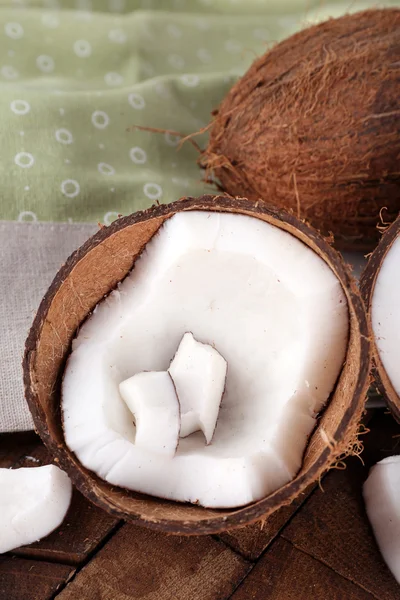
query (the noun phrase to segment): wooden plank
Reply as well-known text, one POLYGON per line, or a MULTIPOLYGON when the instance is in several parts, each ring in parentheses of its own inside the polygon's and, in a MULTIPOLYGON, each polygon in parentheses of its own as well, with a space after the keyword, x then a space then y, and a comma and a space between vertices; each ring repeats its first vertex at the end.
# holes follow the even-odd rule
POLYGON ((63 584, 73 575, 74 571, 72 567, 65 565, 48 563, 39 561, 33 561, 4 556, 0 558, 0 600, 50 600, 62 584, 63 584))
POLYGON ((315 487, 314 483, 308 490, 302 494, 288 506, 282 508, 274 513, 267 519, 263 522, 258 522, 249 526, 226 533, 220 534, 219 538, 227 544, 234 550, 249 560, 256 561, 276 537, 280 531, 299 509, 311 493, 315 487))
MULTIPOLYGON (((246 527, 222 534, 219 537, 233 549, 241 554, 249 560, 255 561, 265 551, 282 529, 301 507, 313 491, 318 485, 313 483, 304 493, 294 500, 292 504, 277 511, 266 520, 246 527)), ((374 411, 368 410, 363 418, 363 422, 366 426, 374 414, 374 411)))
MULTIPOLYGON (((96 548, 115 528, 118 524, 119 520, 87 501, 78 491, 74 490, 70 508, 62 525, 47 537, 34 544, 14 550, 13 554, 22 557, 37 558, 68 564, 77 565, 84 561, 96 548)), ((20 467, 32 467, 50 463, 51 460, 44 445, 40 444, 29 455, 22 458, 15 466, 20 467)))
POLYGON ((380 600, 394 600, 400 598, 400 589, 381 558, 368 523, 362 497, 362 485, 368 474, 368 467, 385 456, 399 451, 399 438, 392 437, 400 433, 400 428, 389 415, 380 415, 370 423, 371 433, 365 439, 366 450, 363 456, 368 463, 365 468, 357 458, 348 459, 346 470, 330 472, 323 481, 324 492, 317 490, 284 530, 282 536, 291 542, 298 548, 308 553, 333 569, 338 573, 361 586, 380 600))
POLYGON ((261 558, 247 578, 233 595, 231 600, 374 600, 373 596, 336 573, 308 555, 295 548, 292 544, 280 538, 271 547, 261 558))
POLYGON ((33 431, 28 431, 30 432, 6 433, 0 434, 0 468, 7 468, 11 466, 22 456, 28 453, 36 447, 41 444, 40 439, 33 431))
POLYGON ((107 600, 137 600, 145 598, 149 600, 224 600, 230 597, 233 592, 252 567, 250 563, 230 550, 227 546, 209 537, 196 537, 186 538, 161 534, 132 525, 127 523, 118 532, 62 592, 56 597, 60 600, 107 600))

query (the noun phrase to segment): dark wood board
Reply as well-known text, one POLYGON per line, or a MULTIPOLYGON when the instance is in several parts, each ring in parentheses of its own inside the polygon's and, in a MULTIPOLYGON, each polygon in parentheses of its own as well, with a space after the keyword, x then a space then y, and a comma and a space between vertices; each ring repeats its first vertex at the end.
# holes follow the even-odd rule
POLYGON ((251 564, 230 550, 226 545, 209 537, 185 538, 156 533, 127 523, 118 532, 96 556, 58 596, 59 600, 140 600, 227 600, 250 570, 251 564))
POLYGON ((74 574, 74 568, 68 565, 56 564, 39 561, 34 561, 5 556, 0 556, 0 600, 50 600, 61 586, 74 574))
POLYGON ((313 490, 315 486, 313 485, 288 506, 283 507, 271 515, 267 520, 250 525, 246 527, 234 530, 219 535, 219 539, 223 541, 233 549, 249 560, 256 561, 272 542, 286 524, 301 507, 313 490))
POLYGON ((41 444, 40 439, 33 431, 29 432, 25 432, 0 434, 0 468, 7 468, 15 464, 18 459, 22 456, 28 453, 40 444, 41 444))
POLYGON ((250 574, 232 597, 232 600, 360 600, 374 600, 373 596, 339 575, 317 560, 297 549, 290 543, 280 538, 272 545, 270 550, 261 558, 250 574))
POLYGON ((400 587, 395 581, 381 558, 367 520, 362 497, 362 485, 367 477, 369 467, 387 455, 398 453, 400 428, 390 415, 381 414, 370 422, 371 433, 365 438, 364 467, 359 458, 354 457, 347 460, 346 469, 333 471, 326 476, 322 484, 322 490, 318 489, 285 529, 282 535, 299 549, 308 553, 333 569, 344 577, 353 581, 375 596, 379 600, 398 600, 400 596, 400 587))

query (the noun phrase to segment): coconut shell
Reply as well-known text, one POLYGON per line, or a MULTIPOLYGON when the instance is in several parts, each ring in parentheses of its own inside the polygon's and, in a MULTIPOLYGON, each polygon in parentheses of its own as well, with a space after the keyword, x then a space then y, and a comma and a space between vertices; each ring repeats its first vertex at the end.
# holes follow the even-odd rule
POLYGON ((258 203, 239 198, 203 196, 199 198, 187 198, 170 205, 155 206, 145 211, 121 218, 92 237, 70 257, 54 279, 40 306, 27 339, 23 366, 26 397, 38 432, 55 460, 70 476, 76 486, 85 496, 104 509, 119 517, 138 522, 151 528, 177 534, 210 534, 245 525, 265 517, 282 506, 290 503, 342 455, 350 451, 355 440, 369 382, 369 342, 366 317, 360 294, 348 268, 338 253, 313 229, 293 216, 258 203), (165 221, 178 211, 205 210, 250 215, 289 232, 315 251, 332 269, 343 286, 349 309, 349 339, 346 359, 334 390, 305 451, 302 469, 292 481, 266 498, 247 506, 231 510, 214 510, 187 504, 158 499, 112 486, 82 466, 66 445, 63 434, 60 411, 61 394, 60 384, 72 341, 80 325, 95 307, 130 271, 146 244, 165 221))
POLYGON ((344 250, 372 250, 378 241, 379 233, 376 229, 381 208, 385 207, 385 221, 393 222, 400 210, 400 173, 399 169, 400 137, 400 9, 367 11, 325 22, 302 31, 286 39, 254 62, 245 75, 235 84, 214 114, 208 147, 200 158, 200 164, 218 178, 222 190, 234 196, 240 195, 288 209, 307 220, 324 234, 334 233, 336 247, 344 250))
POLYGON ((367 264, 361 276, 360 285, 362 295, 367 311, 367 315, 368 325, 371 332, 371 347, 373 371, 375 381, 377 385, 378 389, 385 398, 390 409, 396 419, 400 424, 400 398, 393 386, 387 374, 380 357, 372 327, 371 311, 376 281, 386 256, 393 244, 400 234, 400 216, 386 231, 383 235, 376 249, 371 255, 367 264))

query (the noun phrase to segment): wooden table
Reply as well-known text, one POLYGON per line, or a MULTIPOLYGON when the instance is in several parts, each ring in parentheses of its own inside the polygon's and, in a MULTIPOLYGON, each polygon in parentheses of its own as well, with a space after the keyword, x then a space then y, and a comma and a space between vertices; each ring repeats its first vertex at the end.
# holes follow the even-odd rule
MULTIPOLYGON (((385 456, 395 453, 400 447, 400 428, 389 415, 381 411, 374 414, 368 424, 372 432, 364 437, 365 449, 363 456, 365 467, 357 457, 346 460, 346 469, 329 471, 320 486, 316 486, 290 506, 280 510, 264 523, 221 535, 195 538, 171 537, 118 521, 86 501, 79 493, 75 492, 70 510, 62 527, 40 542, 0 557, 0 600, 7 600, 148 600, 340 600, 400 600, 400 589, 380 557, 367 521, 361 495, 361 486, 367 475, 368 467, 385 456)), ((0 466, 34 466, 49 461, 45 449, 33 433, 23 434, 8 434, 0 436, 0 466)))

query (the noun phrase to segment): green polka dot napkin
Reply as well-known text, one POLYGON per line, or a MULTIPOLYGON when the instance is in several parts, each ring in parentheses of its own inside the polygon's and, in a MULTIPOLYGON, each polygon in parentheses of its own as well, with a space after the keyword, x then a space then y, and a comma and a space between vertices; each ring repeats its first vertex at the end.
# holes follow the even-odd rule
MULTIPOLYGON (((308 24, 371 6, 400 5, 400 0, 342 1, 310 0, 0 0, 0 183, 0 432, 32 428, 32 422, 23 397, 20 362, 25 336, 40 299, 62 261, 94 231, 93 222, 110 223, 119 213, 126 214, 147 207, 156 201, 170 202, 184 195, 197 195, 213 188, 203 182, 197 163, 197 151, 189 144, 178 150, 180 138, 172 133, 157 134, 135 128, 139 126, 165 129, 186 135, 198 131, 209 123, 211 112, 254 59, 272 44, 308 24)), ((205 146, 206 135, 198 137, 199 146, 205 146)))

